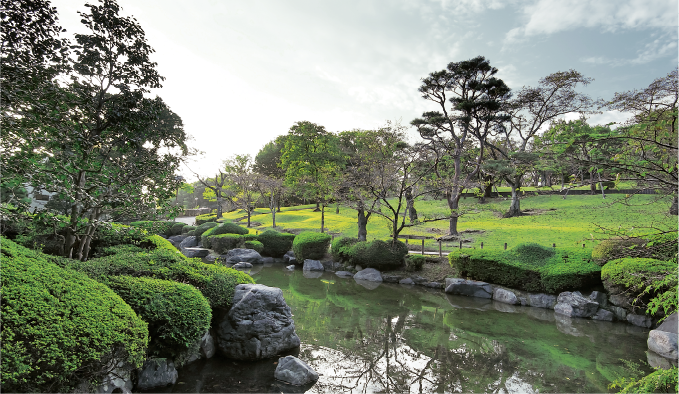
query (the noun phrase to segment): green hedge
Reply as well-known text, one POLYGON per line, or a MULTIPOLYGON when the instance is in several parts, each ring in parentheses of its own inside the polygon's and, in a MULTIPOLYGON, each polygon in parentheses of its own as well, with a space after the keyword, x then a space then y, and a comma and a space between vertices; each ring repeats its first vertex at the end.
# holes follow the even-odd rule
POLYGON ((80 380, 91 381, 102 378, 101 374, 112 355, 121 355, 122 359, 136 367, 142 367, 148 342, 148 327, 119 296, 106 286, 91 279, 81 273, 59 267, 43 258, 43 254, 26 249, 5 238, 0 238, 2 253, 2 390, 6 392, 70 392, 80 380))
POLYGON ((624 292, 633 297, 641 293, 651 282, 660 280, 665 276, 671 273, 676 267, 676 262, 668 261, 664 261, 648 258, 623 258, 610 261, 601 269, 601 277, 606 289, 616 294, 624 292))
POLYGON ((258 236, 259 235, 253 234, 244 234, 243 237, 244 241, 259 241, 258 236))
POLYGON ((204 248, 208 248, 208 249, 212 248, 211 237, 212 234, 216 227, 212 227, 207 230, 201 235, 200 240, 201 246, 204 248))
POLYGON ((196 221, 196 225, 200 226, 202 224, 210 222, 216 222, 217 220, 217 215, 215 214, 203 214, 205 215, 200 215, 196 216, 195 223, 196 221))
POLYGON ((141 244, 141 246, 145 246, 150 249, 164 249, 172 252, 179 253, 179 252, 170 241, 158 235, 151 235, 146 238, 141 244))
POLYGON ((178 253, 162 249, 158 249, 149 252, 141 253, 124 253, 90 260, 86 262, 71 261, 69 266, 74 269, 83 272, 95 280, 106 281, 109 276, 117 276, 150 277, 190 284, 197 288, 209 300, 211 307, 229 308, 236 284, 254 283, 251 277, 241 272, 220 265, 206 264, 197 259, 189 259, 178 253))
POLYGON ((222 234, 220 235, 212 236, 211 239, 212 243, 212 247, 215 252, 219 254, 224 254, 229 250, 242 247, 245 241, 243 235, 233 234, 222 234))
POLYGON ((554 249, 535 244, 521 244, 511 250, 505 251, 498 251, 483 249, 454 250, 449 255, 450 264, 455 268, 460 275, 512 288, 539 292, 558 293, 565 290, 581 289, 600 282, 601 267, 591 261, 591 254, 581 249, 573 248, 562 248, 554 249))
MULTIPOLYGON (((218 225, 205 232, 201 237, 201 243, 204 248, 212 248, 212 244, 210 238, 217 235, 230 234, 247 235, 249 232, 249 230, 236 224, 229 222, 218 225)), ((253 236, 256 238, 256 235, 253 236)))
POLYGON ((291 250, 296 236, 293 234, 278 232, 274 230, 266 230, 258 236, 257 240, 263 244, 263 249, 261 254, 265 256, 276 257, 281 257, 291 250))
POLYGON ((114 291, 149 325, 150 343, 149 347, 151 352, 159 356, 172 356, 184 350, 199 340, 209 327, 212 315, 209 303, 203 295, 193 286, 172 281, 141 277, 118 276, 108 278, 105 283, 114 291))
POLYGON ((359 242, 358 238, 346 237, 338 237, 333 240, 331 249, 333 258, 341 262, 348 262, 350 258, 349 251, 353 245, 359 242))
POLYGON ((192 226, 188 225, 183 227, 182 228, 181 234, 187 234, 191 231, 196 229, 196 226, 192 226))
POLYGON ((181 235, 183 231, 183 228, 187 226, 187 224, 182 222, 174 222, 174 223, 171 228, 169 236, 170 235, 181 235))
POLYGON ((405 259, 406 270, 411 272, 423 270, 422 269, 426 261, 426 257, 422 255, 408 255, 405 259))
POLYGON ((387 242, 380 240, 365 242, 358 242, 352 245, 346 253, 350 264, 379 269, 396 269, 402 266, 404 262, 404 258, 408 253, 407 247, 402 241, 397 241, 393 244, 391 240, 387 242))
POLYGON ((264 247, 262 243, 258 241, 245 241, 243 246, 247 249, 251 249, 256 251, 259 253, 263 252, 264 247))
POLYGON ((121 253, 134 253, 145 252, 147 249, 134 245, 128 244, 118 245, 102 248, 95 257, 101 257, 113 255, 121 253))
POLYGON ((323 258, 323 257, 327 251, 331 241, 331 236, 327 234, 307 231, 301 233, 295 237, 292 245, 297 261, 301 263, 306 259, 313 259, 317 260, 323 258))
POLYGON ((92 255, 96 255, 101 249, 113 246, 132 244, 137 245, 143 241, 148 236, 148 232, 142 228, 130 226, 118 223, 103 223, 95 230, 95 236, 92 242, 92 255))
POLYGON ((219 223, 212 222, 208 222, 200 225, 196 227, 194 231, 194 235, 196 236, 198 241, 200 241, 202 236, 207 230, 217 226, 218 224, 219 223))
POLYGON ((160 221, 138 221, 136 222, 131 222, 130 225, 134 227, 141 228, 147 231, 148 233, 168 236, 172 234, 172 229, 175 223, 176 222, 160 221))

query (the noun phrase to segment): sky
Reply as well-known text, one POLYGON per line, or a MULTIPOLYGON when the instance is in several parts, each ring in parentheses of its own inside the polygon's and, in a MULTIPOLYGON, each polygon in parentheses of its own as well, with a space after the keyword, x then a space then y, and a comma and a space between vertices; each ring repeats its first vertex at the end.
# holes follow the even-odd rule
MULTIPOLYGON (((206 177, 216 173, 223 160, 239 153, 254 156, 266 143, 287 132, 296 121, 308 120, 335 132, 354 129, 373 129, 395 120, 406 126, 425 111, 437 109, 417 92, 422 78, 448 64, 483 55, 499 70, 498 76, 512 89, 537 85, 539 79, 557 71, 576 70, 595 81, 580 90, 595 98, 611 98, 615 92, 644 88, 655 79, 666 75, 678 64, 678 4, 676 0, 387 0, 247 0, 118 0, 124 16, 134 16, 146 33, 149 44, 156 50, 151 59, 158 63, 158 71, 166 78, 161 89, 154 90, 183 120, 185 131, 192 136, 190 145, 203 152, 181 170, 189 182, 195 180, 194 172, 206 177)), ((85 30, 76 11, 86 11, 85 0, 52 0, 68 38, 85 30)), ((625 121, 627 114, 608 112, 590 117, 591 124, 625 121)), ((411 141, 417 140, 416 130, 410 129, 411 141)))

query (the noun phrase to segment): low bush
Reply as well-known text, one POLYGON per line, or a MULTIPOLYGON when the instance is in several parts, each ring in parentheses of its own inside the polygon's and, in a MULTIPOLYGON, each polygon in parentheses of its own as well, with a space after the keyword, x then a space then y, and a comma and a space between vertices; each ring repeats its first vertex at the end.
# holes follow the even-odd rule
MULTIPOLYGON (((201 242, 204 248, 212 248, 212 244, 210 238, 217 235, 228 234, 247 235, 249 232, 249 230, 236 224, 229 222, 218 225, 206 231, 201 237, 201 242)), ((256 240, 256 235, 254 235, 254 236, 256 240)))
POLYGON ((245 241, 243 246, 247 249, 251 249, 256 251, 259 253, 263 252, 264 247, 262 243, 258 241, 245 241))
POLYGON ((181 235, 183 232, 183 228, 187 226, 187 224, 182 222, 174 222, 174 223, 171 228, 169 236, 170 235, 181 235))
POLYGON ((95 232, 95 236, 91 244, 91 255, 95 256, 99 255, 104 248, 120 245, 138 245, 147 238, 149 233, 145 230, 139 227, 135 227, 117 223, 102 223, 95 232))
POLYGON ((217 226, 218 224, 219 223, 211 222, 206 222, 196 227, 194 231, 194 235, 196 236, 198 241, 200 241, 202 236, 207 230, 217 226))
POLYGON ((592 259, 598 264, 602 266, 611 260, 630 256, 631 250, 635 248, 640 248, 645 242, 645 240, 638 238, 630 238, 626 239, 612 239, 604 240, 594 247, 592 251, 592 259))
POLYGON ((358 238, 346 237, 338 237, 333 240, 331 248, 332 255, 334 259, 340 262, 349 262, 349 256, 348 252, 353 245, 359 242, 358 238))
POLYGON ((236 285, 241 284, 254 283, 251 277, 241 272, 215 264, 206 264, 197 259, 189 259, 178 253, 162 249, 158 249, 149 252, 141 253, 125 253, 99 258, 92 259, 86 262, 70 261, 69 267, 86 274, 93 279, 105 282, 109 276, 119 276, 148 277, 190 284, 197 288, 208 300, 212 307, 226 308, 230 307, 236 285))
POLYGON ((248 233, 248 234, 243 235, 245 241, 259 241, 258 236, 259 235, 253 234, 248 233))
POLYGON ((408 255, 405 259, 405 265, 406 271, 413 272, 422 270, 423 266, 426 261, 426 257, 422 255, 408 255))
POLYGON ((479 249, 455 250, 449 254, 449 261, 459 274, 477 280, 486 281, 491 283, 528 291, 556 293, 566 290, 581 289, 600 282, 601 267, 591 261, 591 253, 575 248, 570 249, 560 248, 555 250, 535 244, 522 244, 509 251, 498 251, 479 249))
POLYGON ((359 264, 363 267, 368 267, 378 269, 395 269, 401 267, 404 262, 404 258, 408 253, 407 247, 402 241, 397 241, 393 244, 391 240, 387 242, 380 240, 365 242, 358 242, 351 246, 347 253, 349 257, 349 263, 353 265, 359 264))
POLYGON ((121 253, 137 253, 147 251, 143 248, 135 245, 127 244, 119 245, 102 248, 94 257, 101 257, 113 255, 121 253))
POLYGON ((152 235, 143 240, 140 245, 145 247, 149 249, 164 249, 173 252, 179 253, 172 243, 166 239, 158 235, 152 235))
POLYGON ((2 252, 2 325, 2 390, 8 392, 70 392, 81 381, 94 381, 103 377, 113 355, 138 368, 143 363, 148 342, 148 326, 119 296, 106 286, 91 279, 79 272, 61 268, 45 259, 43 254, 26 249, 3 237, 0 241, 2 252))
POLYGON ((295 237, 292 245, 297 261, 302 262, 306 259, 320 260, 326 253, 331 241, 331 236, 327 234, 305 231, 295 237))
POLYGON ((186 349, 200 339, 210 325, 212 315, 209 303, 203 295, 193 286, 172 281, 141 277, 118 276, 108 278, 105 284, 118 294, 148 325, 150 337, 149 349, 151 353, 160 356, 172 356, 186 349))
POLYGON ((201 235, 200 240, 201 246, 204 248, 208 248, 208 249, 212 248, 211 237, 212 234, 216 227, 212 227, 207 230, 201 235))
POLYGON ((181 232, 181 234, 187 234, 191 231, 196 229, 196 226, 187 225, 187 226, 182 227, 181 232))
POLYGON ((171 235, 174 222, 162 221, 139 221, 135 222, 131 222, 130 225, 134 227, 141 228, 145 230, 150 234, 164 235, 167 236, 171 235))
POLYGON ((195 229, 193 230, 191 230, 186 233, 187 236, 195 236, 195 229))
POLYGON ((632 297, 634 297, 642 293, 645 288, 654 282, 660 281, 676 269, 676 262, 670 261, 664 261, 648 258, 623 258, 610 261, 601 269, 601 277, 605 287, 612 294, 619 294, 624 293, 632 297))
POLYGON ((222 234, 220 235, 212 236, 211 239, 212 244, 212 248, 216 253, 220 254, 224 254, 229 250, 242 247, 245 241, 242 235, 234 234, 222 234))
POLYGON ((203 215, 197 215, 195 221, 197 226, 199 226, 202 224, 210 222, 216 222, 217 220, 217 215, 215 214, 205 214, 203 215))
POLYGON ((267 230, 257 236, 257 240, 263 244, 262 255, 273 257, 281 257, 286 253, 291 250, 295 238, 295 234, 283 233, 273 230, 267 230))

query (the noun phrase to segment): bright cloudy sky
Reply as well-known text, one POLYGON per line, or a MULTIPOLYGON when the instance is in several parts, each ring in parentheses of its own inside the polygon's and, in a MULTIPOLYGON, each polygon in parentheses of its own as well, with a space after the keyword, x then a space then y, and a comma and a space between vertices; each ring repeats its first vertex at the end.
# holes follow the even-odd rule
MULTIPOLYGON (((679 56, 677 45, 678 5, 676 0, 380 0, 247 0, 119 0, 123 15, 134 15, 146 32, 159 72, 168 79, 157 93, 182 117, 186 131, 194 137, 190 144, 204 152, 190 167, 203 175, 212 175, 224 159, 235 154, 256 154, 265 143, 286 132, 296 121, 307 120, 324 126, 331 131, 375 128, 392 119, 405 124, 433 107, 417 94, 420 79, 452 62, 484 55, 511 88, 537 84, 538 79, 556 71, 575 69, 596 80, 584 90, 595 98, 610 98, 614 92, 646 87, 654 79, 668 74, 677 64, 679 56)), ((84 0, 52 0, 68 33, 83 32, 76 10, 85 11, 84 0)), ((592 123, 624 120, 621 114, 607 113, 590 118, 592 123)))

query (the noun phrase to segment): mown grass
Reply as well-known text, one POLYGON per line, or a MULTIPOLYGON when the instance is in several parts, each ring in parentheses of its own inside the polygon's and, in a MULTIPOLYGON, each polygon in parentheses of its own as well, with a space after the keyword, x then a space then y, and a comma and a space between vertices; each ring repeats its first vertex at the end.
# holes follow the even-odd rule
MULTIPOLYGON (((512 218, 501 218, 501 214, 507 211, 510 203, 509 199, 488 199, 486 204, 478 204, 474 197, 461 200, 461 208, 473 211, 460 218, 458 231, 479 230, 483 233, 462 233, 465 247, 479 247, 482 241, 485 248, 500 249, 507 243, 509 248, 524 242, 533 242, 547 246, 574 246, 591 248, 607 236, 601 233, 600 228, 620 229, 632 234, 650 233, 649 226, 666 229, 678 229, 676 216, 667 215, 670 200, 656 201, 657 195, 637 195, 632 198, 633 207, 613 202, 620 199, 620 195, 611 195, 604 199, 599 195, 586 195, 570 196, 565 199, 558 195, 528 196, 521 200, 522 210, 531 210, 529 215, 512 218)), ((276 229, 297 232, 306 230, 320 231, 320 212, 314 212, 315 204, 283 208, 276 216, 277 224, 276 229)), ((357 237, 356 212, 348 207, 341 207, 339 215, 335 213, 335 205, 325 209, 325 226, 327 231, 338 236, 357 237)), ((448 220, 441 220, 404 228, 401 234, 437 236, 447 234, 448 220)), ((446 202, 438 200, 418 200, 415 205, 420 218, 446 215, 448 211, 446 202)), ((385 219, 373 215, 368 224, 368 239, 386 239, 390 237, 389 224, 385 219)), ((268 209, 258 208, 250 220, 262 224, 253 228, 251 232, 263 231, 272 227, 272 220, 268 209)), ((234 211, 224 215, 227 220, 235 220, 244 216, 244 211, 234 211)), ((427 240, 424 245, 427 250, 438 251, 438 244, 433 240, 427 240)), ((443 250, 449 250, 459 245, 458 241, 443 243, 443 250)), ((414 250, 420 247, 420 240, 411 241, 414 250)), ((238 224, 245 225, 245 219, 238 224)))

